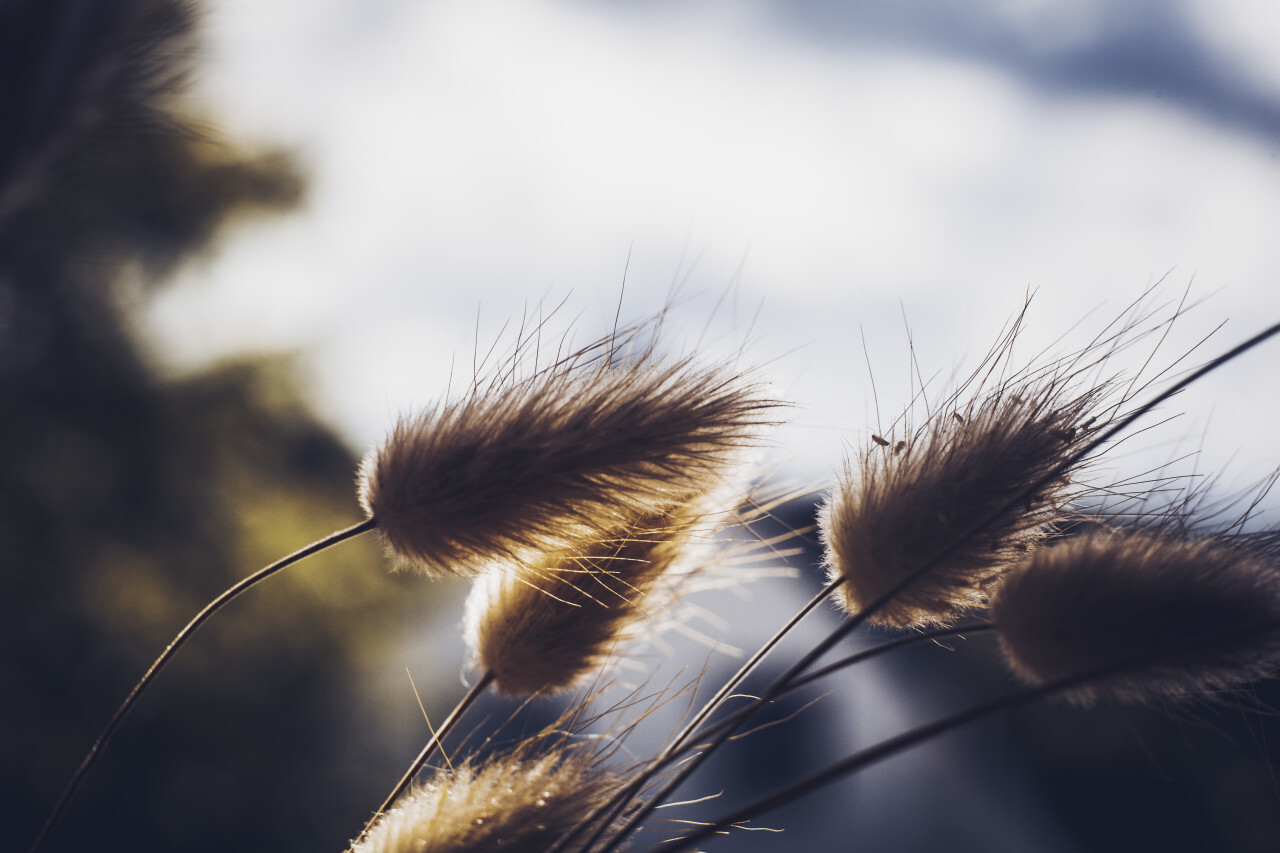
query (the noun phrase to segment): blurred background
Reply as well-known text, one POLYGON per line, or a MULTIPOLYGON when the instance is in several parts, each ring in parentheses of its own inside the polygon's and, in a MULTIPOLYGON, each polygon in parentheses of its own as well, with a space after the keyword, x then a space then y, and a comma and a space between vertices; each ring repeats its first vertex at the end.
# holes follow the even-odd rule
MULTIPOLYGON (((1154 285, 1153 306, 1204 300, 1178 323, 1154 363, 1165 366, 1226 320, 1199 357, 1206 358, 1280 318, 1280 60, 1274 49, 1280 14, 1262 0, 907 2, 559 2, 174 0, 0 0, 0 572, 2 846, 23 850, 108 715, 175 631, 212 596, 256 568, 360 517, 352 486, 357 459, 399 415, 435 401, 521 318, 555 315, 547 330, 582 342, 671 305, 664 336, 670 348, 761 364, 794 409, 769 453, 780 481, 817 488, 912 397, 911 350, 938 388, 981 355, 1033 290, 1024 352, 1082 343, 1154 285)), ((376 543, 357 540, 271 580, 205 627, 130 717, 45 849, 342 850, 428 736, 411 680, 434 722, 462 695, 461 586, 388 573, 376 543)), ((738 833, 713 850, 1275 850, 1280 834, 1275 718, 1244 699, 1193 711, 1038 708, 1009 715, 902 756, 758 822, 786 833, 738 833)), ((999 692, 1008 684, 986 639, 903 653, 847 676, 800 719, 727 752, 683 793, 723 796, 683 815, 711 816, 866 743, 999 692)), ((1221 473, 1221 495, 1236 494, 1280 464, 1275 438, 1275 345, 1267 346, 1180 395, 1164 414, 1187 413, 1108 458, 1117 479, 1199 448, 1198 471, 1221 473)), ((749 650, 819 587, 812 553, 795 561, 800 573, 699 602, 725 620, 698 629, 749 650)), ((646 666, 667 655, 727 672, 734 661, 676 639, 637 658, 646 666)), ((512 706, 494 700, 476 711, 475 726, 508 717, 512 706)), ((799 501, 779 513, 794 528, 807 524, 813 504, 799 501)), ((789 654, 837 623, 823 612, 789 654)), ((1133 376, 1149 348, 1116 361, 1133 376)), ((1261 684, 1256 699, 1275 708, 1280 694, 1261 684)), ((517 727, 555 716, 545 704, 517 727)))

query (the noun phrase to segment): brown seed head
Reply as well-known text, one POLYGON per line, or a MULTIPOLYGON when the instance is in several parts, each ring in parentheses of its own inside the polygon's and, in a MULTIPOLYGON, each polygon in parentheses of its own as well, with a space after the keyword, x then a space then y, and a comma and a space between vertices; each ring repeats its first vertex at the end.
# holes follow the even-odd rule
POLYGON ((1140 661, 1138 665, 1073 687, 1065 697, 1084 706, 1104 697, 1140 702, 1201 696, 1212 691, 1240 687, 1280 671, 1280 575, 1273 557, 1248 538, 1177 538, 1162 533, 1130 532, 1117 534, 1089 533, 1038 551, 1024 566, 1011 574, 992 599, 992 613, 999 630, 1005 655, 1017 674, 1031 683, 1040 684, 1140 661))
POLYGON ((648 350, 633 359, 619 360, 605 341, 591 346, 572 358, 521 380, 502 378, 399 423, 385 442, 365 458, 360 471, 360 499, 394 557, 428 572, 475 575, 491 561, 534 562, 543 554, 574 550, 601 539, 634 519, 659 513, 718 487, 744 449, 755 445, 777 403, 764 398, 760 384, 725 365, 702 367, 689 358, 664 363, 648 350))
MULTIPOLYGON (((839 599, 849 613, 857 612, 921 569, 932 558, 955 543, 979 522, 1058 466, 1072 450, 1066 434, 1097 400, 1099 392, 1068 394, 1052 381, 1001 388, 970 406, 961 417, 937 414, 897 451, 877 441, 855 461, 846 459, 844 473, 820 510, 819 524, 831 580, 844 577, 839 599)), ((985 602, 986 590, 1006 567, 1022 559, 1043 535, 1069 496, 1070 472, 1064 472, 1035 491, 1026 502, 977 533, 869 619, 872 624, 902 627, 945 622, 985 602)))
POLYGON ((377 820, 365 835, 350 849, 351 853, 488 853, 499 850, 514 853, 544 853, 595 809, 621 788, 619 775, 602 770, 596 757, 587 750, 558 748, 540 756, 524 744, 513 753, 476 764, 467 763, 454 770, 439 770, 429 782, 409 792, 377 820))
POLYGON ((697 545, 724 524, 724 515, 703 514, 695 508, 675 507, 666 512, 647 516, 578 554, 571 554, 514 570, 496 568, 479 577, 467 602, 466 639, 477 666, 495 675, 495 688, 504 695, 521 696, 552 693, 575 688, 598 673, 617 648, 633 636, 639 625, 667 609, 678 595, 681 583, 694 569, 691 560, 700 550, 697 545))

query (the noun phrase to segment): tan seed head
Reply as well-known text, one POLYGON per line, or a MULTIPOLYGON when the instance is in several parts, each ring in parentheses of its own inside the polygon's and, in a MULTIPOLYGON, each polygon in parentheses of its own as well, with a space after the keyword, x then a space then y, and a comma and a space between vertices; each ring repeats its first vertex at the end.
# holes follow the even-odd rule
POLYGON ((474 661, 481 670, 494 673, 496 690, 511 697, 553 693, 575 688, 596 675, 620 647, 669 607, 679 595, 681 583, 697 568, 689 561, 706 548, 696 547, 726 522, 723 515, 702 514, 696 509, 673 507, 668 512, 647 516, 578 554, 568 554, 514 570, 497 568, 479 577, 468 600, 465 633, 474 661))
POLYGON ((778 404, 764 397, 762 385, 727 365, 702 366, 690 358, 664 362, 648 350, 637 357, 621 360, 604 341, 555 366, 518 380, 502 377, 461 397, 401 421, 382 445, 365 457, 360 473, 360 501, 374 520, 390 552, 401 562, 431 573, 478 574, 491 560, 531 564, 545 554, 576 550, 639 518, 657 514, 718 487, 746 447, 753 447, 778 404))
POLYGON ((1139 665, 1081 684, 1066 694, 1068 700, 1085 706, 1105 697, 1140 702, 1183 699, 1242 686, 1280 671, 1280 574, 1272 558, 1243 539, 1237 547, 1230 538, 1195 539, 1150 532, 1089 533, 1039 551, 1005 581, 991 602, 1006 657, 1017 674, 1035 685, 1107 669, 1136 660, 1139 665))
POLYGON ((540 755, 525 744, 509 754, 460 766, 453 770, 439 769, 430 781, 406 794, 378 819, 348 853, 494 853, 544 853, 621 787, 618 775, 602 769, 596 757, 587 750, 558 748, 540 755))

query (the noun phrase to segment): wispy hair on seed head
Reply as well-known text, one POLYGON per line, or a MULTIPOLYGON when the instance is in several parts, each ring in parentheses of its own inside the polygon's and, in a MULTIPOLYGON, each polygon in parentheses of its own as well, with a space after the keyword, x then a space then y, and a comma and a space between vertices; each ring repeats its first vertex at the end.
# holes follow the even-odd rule
POLYGON ((740 583, 767 570, 743 566, 744 561, 759 561, 767 545, 725 537, 726 532, 741 528, 760 508, 735 510, 726 493, 701 497, 690 505, 672 507, 663 513, 644 517, 582 551, 562 554, 518 569, 494 568, 477 579, 467 605, 465 632, 474 662, 481 670, 493 673, 495 689, 509 695, 549 694, 580 687, 637 640, 654 639, 666 628, 683 625, 690 608, 684 597, 700 588, 740 583))
POLYGON ((591 678, 627 638, 624 633, 650 611, 663 607, 666 602, 653 600, 660 585, 671 589, 672 575, 691 540, 707 535, 706 522, 699 514, 674 507, 668 513, 646 516, 581 552, 573 552, 512 570, 497 567, 478 578, 467 603, 466 637, 478 668, 494 674, 496 690, 507 695, 549 694, 578 687, 583 680, 591 678))
POLYGON ((487 853, 495 850, 542 853, 580 825, 583 818, 614 795, 626 781, 625 773, 604 766, 615 749, 615 740, 575 740, 573 729, 586 704, 579 704, 554 725, 518 743, 514 748, 482 759, 470 758, 453 767, 437 770, 429 780, 407 793, 379 817, 350 849, 349 853, 419 853, 426 850, 446 853, 487 853))
POLYGON ((777 406, 757 378, 728 364, 703 365, 694 356, 664 357, 657 350, 658 317, 618 331, 539 367, 539 349, 522 330, 510 358, 456 397, 400 420, 384 443, 365 458, 360 471, 360 502, 375 521, 389 550, 399 561, 435 573, 476 574, 492 561, 526 562, 601 540, 614 530, 715 489, 747 449, 757 445, 777 406))
POLYGON ((1080 481, 1081 466, 1062 466, 1071 457, 1077 438, 1110 422, 1136 392, 1137 375, 1125 387, 1120 377, 1107 372, 1110 358, 1150 334, 1166 329, 1182 310, 1181 304, 1171 317, 1147 329, 1146 325, 1157 311, 1139 300, 1086 346, 1066 356, 1047 358, 1042 355, 1015 369, 1012 355, 1026 316, 1029 298, 973 373, 931 410, 926 403, 925 422, 913 428, 910 407, 881 437, 846 461, 842 476, 820 510, 820 530, 831 580, 843 579, 838 596, 844 609, 855 613, 916 572, 1027 488, 1044 481, 1017 511, 1005 512, 970 536, 943 561, 868 618, 871 623, 899 627, 945 623, 984 604, 993 584, 1063 520, 1069 505, 1088 490, 1080 481))

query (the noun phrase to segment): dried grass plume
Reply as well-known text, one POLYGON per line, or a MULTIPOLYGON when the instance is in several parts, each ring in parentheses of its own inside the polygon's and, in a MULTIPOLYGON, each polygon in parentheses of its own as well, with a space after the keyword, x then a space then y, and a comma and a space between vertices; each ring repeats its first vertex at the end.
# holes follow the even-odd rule
POLYGON ((1140 661, 1138 665, 1083 683, 1065 695, 1071 701, 1085 706, 1105 697, 1134 702, 1174 700, 1240 687, 1280 671, 1280 578, 1273 547, 1263 547, 1250 537, 1188 539, 1157 532, 1090 533, 1041 550, 1007 579, 991 602, 1006 659, 1021 678, 1037 685, 1140 661))
POLYGON ((401 562, 431 573, 476 575, 491 561, 536 562, 542 555, 580 548, 639 518, 657 514, 718 487, 745 449, 755 445, 778 404, 764 396, 762 384, 727 364, 704 366, 691 357, 667 360, 636 340, 647 330, 642 326, 604 339, 523 378, 514 376, 515 367, 473 387, 460 397, 401 420, 382 445, 367 455, 360 469, 359 496, 365 511, 374 519, 389 551, 401 562))
POLYGON ((440 769, 429 782, 409 792, 377 820, 348 853, 489 853, 506 850, 512 853, 544 853, 621 788, 620 776, 601 767, 598 756, 586 749, 559 745, 544 754, 536 753, 537 738, 518 747, 514 752, 475 763, 469 762, 451 770, 440 769))
POLYGON ((567 554, 512 571, 498 568, 479 577, 467 602, 465 633, 474 662, 484 671, 492 673, 496 690, 511 697, 553 693, 578 687, 596 675, 620 645, 625 644, 637 628, 668 609, 680 592, 680 582, 697 569, 690 560, 710 549, 696 547, 724 524, 724 514, 701 513, 697 508, 675 507, 664 513, 647 516, 579 554, 567 554))
POLYGON ((1104 327, 1087 345, 1059 357, 1036 356, 1015 367, 1014 351, 1026 319, 1030 296, 974 371, 955 390, 931 405, 923 383, 905 412, 855 456, 846 458, 842 475, 819 511, 819 530, 830 580, 841 582, 836 598, 847 613, 861 613, 871 624, 894 627, 921 627, 947 623, 984 604, 1002 576, 1072 513, 1069 505, 1099 492, 1127 494, 1123 482, 1097 490, 1083 483, 1082 474, 1101 449, 1082 456, 1081 445, 1121 416, 1132 400, 1173 365, 1145 376, 1169 330, 1186 308, 1185 298, 1170 312, 1148 300, 1150 290, 1104 327), (1123 382, 1110 363, 1115 356, 1152 336, 1158 339, 1138 371, 1123 382), (917 405, 923 405, 926 416, 919 427, 912 424, 917 405), (870 606, 901 587, 892 599, 871 611, 870 606))
MULTIPOLYGON (((845 579, 837 595, 844 609, 854 614, 913 574, 980 522, 1063 463, 1074 449, 1072 440, 1106 389, 1097 385, 1073 392, 1059 375, 1035 375, 1001 385, 960 411, 942 409, 906 439, 893 444, 883 439, 870 446, 855 460, 846 459, 843 475, 820 508, 819 525, 830 580, 845 579)), ((902 627, 944 623, 985 602, 989 586, 1009 566, 1018 563, 1058 518, 1071 493, 1073 471, 1066 470, 1037 489, 1024 504, 972 536, 946 559, 869 618, 872 624, 902 627)))

